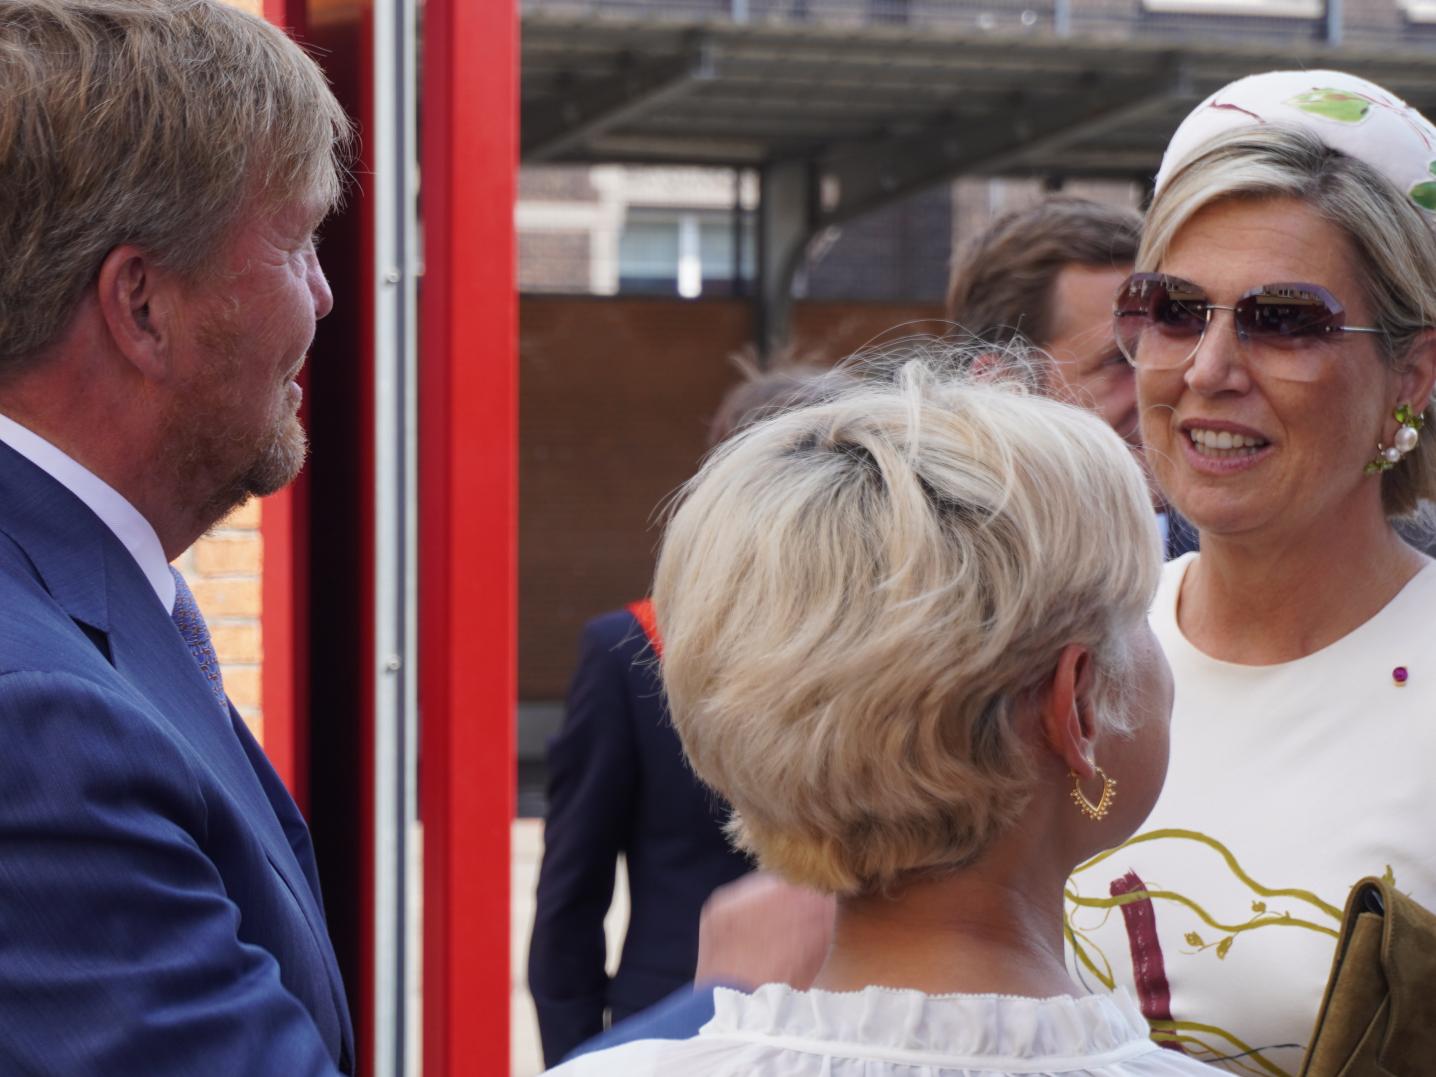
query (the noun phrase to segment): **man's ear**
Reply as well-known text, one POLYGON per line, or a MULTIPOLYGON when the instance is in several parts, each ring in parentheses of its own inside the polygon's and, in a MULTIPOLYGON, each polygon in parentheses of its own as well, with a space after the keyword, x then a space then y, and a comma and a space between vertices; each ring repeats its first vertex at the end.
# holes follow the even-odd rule
POLYGON ((1090 700, 1093 675, 1091 654, 1085 646, 1073 643, 1065 646, 1061 651, 1050 679, 1040 692, 1040 718, 1049 748, 1069 769, 1084 779, 1094 776, 1095 728, 1090 700))
POLYGON ((161 279, 167 275, 158 270, 153 260, 136 246, 122 245, 111 250, 102 261, 97 280, 97 296, 99 308, 113 346, 148 380, 165 380, 170 371, 169 343, 165 301, 159 294, 161 279))
POLYGON ((1009 368, 1010 360, 1001 349, 994 348, 990 350, 985 350, 973 356, 969 362, 968 370, 976 379, 987 379, 1001 377, 1009 368))

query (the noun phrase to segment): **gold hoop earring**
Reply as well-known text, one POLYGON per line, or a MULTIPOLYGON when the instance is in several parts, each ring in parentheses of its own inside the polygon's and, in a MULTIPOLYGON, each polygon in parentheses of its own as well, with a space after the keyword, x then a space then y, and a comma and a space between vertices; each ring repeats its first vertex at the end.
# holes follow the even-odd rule
POLYGON ((1095 804, 1086 797, 1081 788, 1081 777, 1074 771, 1069 770, 1069 775, 1073 780, 1072 798, 1083 815, 1094 821, 1099 821, 1107 815, 1111 805, 1116 797, 1116 780, 1108 777, 1102 769, 1094 765, 1094 770, 1103 783, 1102 791, 1099 799, 1095 804))

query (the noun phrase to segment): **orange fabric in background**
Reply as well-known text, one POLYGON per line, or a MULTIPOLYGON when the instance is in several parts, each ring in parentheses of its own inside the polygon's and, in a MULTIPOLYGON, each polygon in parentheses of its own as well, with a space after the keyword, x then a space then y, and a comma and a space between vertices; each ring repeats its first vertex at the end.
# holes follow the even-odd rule
POLYGON ((661 659, 662 655, 662 643, 657 626, 651 599, 646 598, 629 604, 626 608, 635 618, 643 630, 655 655, 661 659))

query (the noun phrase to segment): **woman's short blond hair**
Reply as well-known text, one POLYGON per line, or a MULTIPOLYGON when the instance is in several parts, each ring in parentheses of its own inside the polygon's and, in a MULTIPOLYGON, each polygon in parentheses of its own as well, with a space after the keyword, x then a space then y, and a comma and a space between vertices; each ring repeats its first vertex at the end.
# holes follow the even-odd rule
MULTIPOLYGON (((1156 196, 1148 212, 1137 262, 1138 270, 1158 270, 1175 236, 1200 210, 1220 201, 1237 198, 1256 199, 1287 197, 1301 199, 1348 235, 1356 261, 1355 275, 1371 313, 1372 323, 1383 330, 1381 353, 1385 362, 1399 370, 1422 333, 1436 326, 1436 233, 1423 211, 1371 166, 1329 146, 1307 130, 1274 124, 1230 130, 1213 138, 1180 167, 1156 196)), ((1412 515, 1423 501, 1436 500, 1436 438, 1426 437, 1397 466, 1381 475, 1383 508, 1389 517, 1412 515)), ((1430 399, 1418 402, 1428 423, 1436 423, 1436 410, 1430 399)))
POLYGON ((1149 493, 1130 451, 1103 422, 1081 410, 1004 386, 910 362, 887 381, 760 423, 718 448, 683 492, 662 543, 653 596, 664 644, 663 673, 673 720, 696 773, 734 805, 730 835, 769 868, 796 882, 839 893, 877 892, 913 874, 948 871, 968 862, 1020 813, 1032 788, 1032 762, 1013 705, 1049 677, 1062 646, 1076 641, 1093 649, 1097 674, 1094 701, 1101 726, 1121 733, 1131 723, 1122 694, 1125 631, 1147 614, 1162 558, 1149 493))
POLYGON ((197 273, 208 266, 219 245, 244 216, 298 198, 313 198, 321 208, 337 201, 351 124, 314 61, 279 29, 220 0, 0 0, 0 191, 0 357, 1 373, 49 345, 71 317, 75 304, 110 249, 132 243, 180 273, 197 273))

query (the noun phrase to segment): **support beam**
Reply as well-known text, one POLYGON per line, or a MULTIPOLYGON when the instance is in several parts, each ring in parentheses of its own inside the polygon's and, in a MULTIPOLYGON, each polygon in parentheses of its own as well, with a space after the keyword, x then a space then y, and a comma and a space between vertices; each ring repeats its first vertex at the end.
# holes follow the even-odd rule
POLYGON ((760 169, 760 203, 758 213, 758 277, 755 298, 755 339, 759 347, 760 361, 765 363, 788 342, 791 327, 792 281, 808 243, 815 233, 818 208, 817 176, 812 162, 806 158, 769 162, 760 169))
POLYGON ((1165 106, 1182 81, 1169 74, 1136 81, 1095 76, 1061 97, 1022 95, 1011 108, 982 123, 948 120, 902 138, 835 147, 824 155, 819 165, 825 182, 836 181, 837 197, 823 208, 817 227, 840 223, 959 174, 1017 172, 1043 154, 1132 122, 1134 118, 1165 106))
POLYGON ((716 78, 717 66, 713 46, 700 39, 694 45, 689 54, 678 60, 633 67, 596 84, 575 85, 563 101, 549 107, 539 116, 525 116, 525 129, 522 135, 522 159, 526 164, 551 160, 603 133, 690 91, 694 85, 716 78))
POLYGON ((993 174, 1009 173, 1029 166, 1041 159, 1048 158, 1069 147, 1133 125, 1170 108, 1175 99, 1195 105, 1197 99, 1192 80, 1183 67, 1174 76, 1151 83, 1135 85, 1126 100, 1093 102, 1088 116, 1040 136, 1029 137, 1023 144, 1005 153, 998 152, 982 163, 981 170, 993 174))

